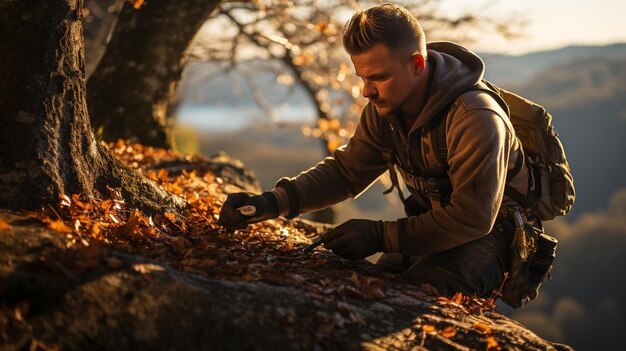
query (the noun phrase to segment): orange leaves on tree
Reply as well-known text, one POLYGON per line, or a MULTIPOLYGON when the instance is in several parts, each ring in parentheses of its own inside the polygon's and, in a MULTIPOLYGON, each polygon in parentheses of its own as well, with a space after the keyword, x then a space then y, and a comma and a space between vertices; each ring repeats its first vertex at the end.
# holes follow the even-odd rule
POLYGON ((315 61, 315 57, 311 52, 307 51, 302 51, 300 54, 295 57, 294 57, 292 61, 294 65, 299 66, 305 66, 309 65, 315 61))

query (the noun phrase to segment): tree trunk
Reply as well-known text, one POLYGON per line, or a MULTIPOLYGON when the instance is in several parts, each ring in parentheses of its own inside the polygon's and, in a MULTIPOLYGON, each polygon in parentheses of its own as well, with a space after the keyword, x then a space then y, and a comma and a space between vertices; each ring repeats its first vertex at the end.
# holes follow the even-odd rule
POLYGON ((146 2, 140 9, 135 9, 128 1, 122 9, 118 21, 104 55, 95 71, 90 77, 88 83, 88 94, 89 110, 94 129, 106 140, 131 139, 145 145, 169 148, 171 144, 171 133, 166 113, 168 102, 180 79, 186 60, 186 51, 196 33, 218 4, 220 0, 162 0, 146 2))
POLYGON ((0 207, 16 209, 35 209, 48 204, 57 204, 61 194, 80 194, 97 197, 108 193, 107 187, 121 188, 123 196, 129 204, 150 213, 181 210, 185 205, 182 200, 161 189, 154 183, 121 165, 102 144, 96 142, 89 121, 85 96, 85 65, 81 18, 82 0, 48 1, 21 1, 0 2, 0 140, 0 207))

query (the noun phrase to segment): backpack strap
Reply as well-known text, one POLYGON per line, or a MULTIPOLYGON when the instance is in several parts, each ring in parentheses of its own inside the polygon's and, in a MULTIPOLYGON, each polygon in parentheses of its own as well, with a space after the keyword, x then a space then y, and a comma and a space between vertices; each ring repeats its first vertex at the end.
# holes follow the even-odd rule
MULTIPOLYGON (((532 170, 529 179, 528 196, 524 196, 508 184, 522 169, 526 164, 527 157, 521 147, 513 169, 507 171, 506 181, 504 194, 524 208, 529 209, 534 208, 541 194, 541 173, 534 167, 528 167, 532 170)), ((448 113, 454 104, 453 103, 436 118, 442 121, 432 120, 434 127, 431 127, 431 139, 435 156, 442 166, 439 168, 449 169, 447 162, 448 151, 446 137, 446 121, 448 113)), ((467 91, 483 91, 488 93, 492 96, 505 112, 510 117, 510 112, 509 108, 501 94, 499 87, 484 79, 467 91)), ((459 94, 459 97, 465 93, 459 94)), ((452 190, 450 185, 450 191, 452 190)))
POLYGON ((421 135, 422 151, 420 154, 422 158, 421 162, 423 166, 421 171, 422 181, 422 185, 421 189, 428 195, 433 209, 449 204, 451 198, 452 186, 448 173, 449 167, 447 160, 448 153, 446 139, 447 132, 445 127, 448 113, 454 102, 443 109, 422 128, 421 135), (431 162, 427 162, 427 155, 429 148, 433 154, 435 163, 432 162, 433 158, 429 158, 431 162), (431 145, 426 144, 428 139, 431 145))
POLYGON ((388 167, 391 182, 391 186, 383 192, 384 195, 388 194, 392 192, 394 188, 397 189, 398 194, 400 198, 403 203, 405 202, 405 198, 403 193, 399 185, 396 171, 394 166, 396 157, 395 152, 395 144, 393 140, 393 131, 388 121, 383 119, 382 124, 383 128, 382 129, 383 144, 382 155, 388 167))

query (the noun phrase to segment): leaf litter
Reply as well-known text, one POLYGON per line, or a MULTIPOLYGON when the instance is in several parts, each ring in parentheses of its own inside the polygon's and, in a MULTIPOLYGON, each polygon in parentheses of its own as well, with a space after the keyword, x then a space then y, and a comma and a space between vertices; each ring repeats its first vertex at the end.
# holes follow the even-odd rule
MULTIPOLYGON (((181 219, 171 212, 150 217, 135 209, 128 209, 119 189, 110 188, 107 199, 85 198, 78 194, 60 196, 56 212, 39 214, 42 223, 66 236, 66 245, 74 253, 64 258, 42 256, 41 260, 52 269, 71 276, 82 274, 102 264, 114 269, 122 268, 124 262, 109 253, 107 248, 114 248, 154 259, 178 270, 215 279, 249 282, 258 281, 300 289, 319 299, 337 304, 338 312, 333 315, 318 316, 321 323, 314 334, 322 338, 345 329, 346 324, 366 325, 364 319, 344 302, 349 297, 371 300, 386 298, 387 282, 397 280, 397 276, 377 270, 370 272, 371 265, 344 260, 320 247, 305 255, 301 250, 310 244, 314 235, 296 222, 277 219, 251 225, 245 230, 229 233, 217 223, 220 209, 228 193, 245 190, 226 182, 210 171, 186 170, 171 173, 165 168, 155 169, 161 164, 183 161, 188 162, 207 162, 203 157, 187 156, 171 151, 118 141, 107 145, 115 156, 125 165, 138 171, 165 189, 187 200, 191 206, 181 219), (345 272, 351 265, 354 273, 348 278, 345 272)), ((494 308, 493 301, 473 298, 457 294, 451 298, 439 297, 438 303, 454 305, 470 315, 494 308)), ((423 325, 422 333, 435 333, 446 338, 454 338, 458 331, 450 325, 440 329, 431 325, 423 325)), ((406 288, 401 293, 414 299, 428 300, 434 291, 406 288)), ((161 271, 163 267, 151 263, 131 266, 136 273, 145 274, 161 271)), ((489 332, 484 331, 488 350, 498 350, 498 343, 489 332)), ((282 312, 287 321, 294 320, 293 313, 282 312)), ((0 231, 11 227, 8 223, 0 221, 0 231)))

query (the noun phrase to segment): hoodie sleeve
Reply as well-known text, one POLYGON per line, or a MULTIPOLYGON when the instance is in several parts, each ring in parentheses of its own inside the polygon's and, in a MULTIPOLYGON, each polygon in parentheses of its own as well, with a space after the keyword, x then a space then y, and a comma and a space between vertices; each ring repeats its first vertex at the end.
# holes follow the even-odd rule
POLYGON ((450 204, 444 207, 437 208, 420 216, 385 223, 386 233, 386 252, 401 252, 407 255, 421 255, 439 252, 465 243, 478 238, 490 232, 493 226, 502 201, 508 164, 514 140, 514 136, 510 124, 504 122, 505 114, 501 109, 488 107, 494 104, 487 102, 476 105, 475 101, 488 98, 480 95, 469 99, 475 107, 469 106, 466 97, 460 98, 456 107, 447 120, 447 136, 449 173, 453 189, 450 204))
POLYGON ((300 212, 304 213, 321 209, 358 195, 377 179, 387 168, 382 152, 381 120, 374 110, 373 106, 367 105, 362 114, 354 134, 349 140, 347 144, 337 149, 332 157, 328 157, 313 167, 303 172, 291 180, 295 185, 300 199, 300 212))

